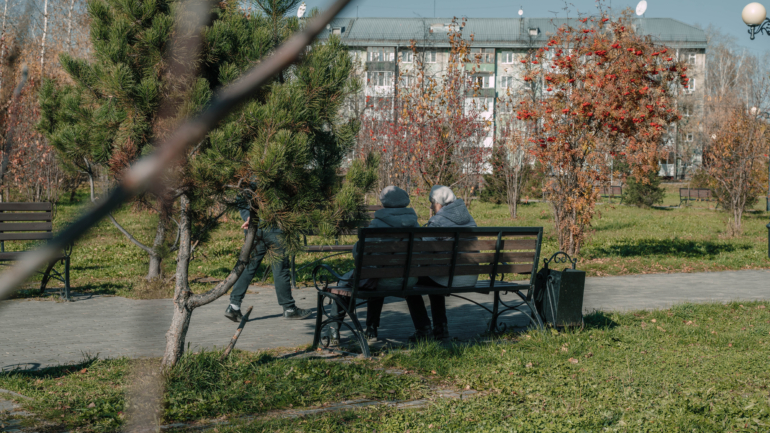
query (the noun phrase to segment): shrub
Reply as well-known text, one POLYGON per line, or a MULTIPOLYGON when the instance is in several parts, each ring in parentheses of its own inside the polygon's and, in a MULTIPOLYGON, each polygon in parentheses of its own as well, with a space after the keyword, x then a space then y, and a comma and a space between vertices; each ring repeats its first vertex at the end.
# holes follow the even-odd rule
POLYGON ((627 180, 627 184, 623 192, 623 201, 627 204, 633 205, 638 207, 647 208, 652 207, 653 205, 662 203, 665 195, 665 191, 660 185, 661 181, 656 172, 651 170, 640 179, 634 176, 630 176, 627 180))

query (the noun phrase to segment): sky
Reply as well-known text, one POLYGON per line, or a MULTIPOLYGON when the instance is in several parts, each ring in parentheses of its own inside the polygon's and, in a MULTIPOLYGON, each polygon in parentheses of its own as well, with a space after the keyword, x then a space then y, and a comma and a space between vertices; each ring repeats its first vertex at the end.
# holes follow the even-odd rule
MULTIPOLYGON (((597 11, 595 0, 515 0, 353 0, 338 16, 345 17, 425 17, 434 17, 434 3, 436 16, 443 18, 457 16, 496 18, 497 17, 518 17, 518 8, 523 7, 525 17, 539 18, 546 17, 566 17, 565 5, 569 4, 570 16, 575 16, 576 12, 591 13, 597 11)), ((645 16, 652 18, 673 18, 689 24, 705 27, 712 24, 723 32, 736 38, 739 46, 760 57, 770 60, 770 36, 759 34, 752 42, 747 32, 748 27, 741 20, 741 13, 744 6, 754 0, 647 0, 648 5, 645 16)), ((613 11, 619 12, 626 8, 635 8, 639 0, 605 0, 604 4, 611 5, 613 11)), ((305 0, 309 8, 317 7, 322 8, 332 0, 305 0)), ((770 11, 770 0, 764 0, 764 4, 770 11)))

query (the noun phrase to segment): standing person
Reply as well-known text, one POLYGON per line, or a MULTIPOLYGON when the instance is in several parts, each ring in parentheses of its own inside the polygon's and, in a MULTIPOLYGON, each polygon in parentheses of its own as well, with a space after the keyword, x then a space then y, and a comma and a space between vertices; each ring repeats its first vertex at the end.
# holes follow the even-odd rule
MULTIPOLYGON (((379 199, 384 208, 376 211, 373 218, 368 227, 373 228, 400 228, 419 227, 417 215, 414 209, 407 207, 410 203, 409 195, 402 189, 395 186, 388 186, 381 191, 379 199)), ((374 297, 368 299, 365 337, 371 342, 376 341, 378 337, 377 329, 380 324, 380 318, 384 303, 384 297, 374 297)), ((387 290, 400 289, 404 278, 385 278, 383 279, 367 279, 359 282, 359 290, 387 290)), ((330 328, 331 332, 330 340, 334 345, 339 343, 339 334, 336 324, 331 324, 330 328)), ((332 307, 332 316, 340 320, 344 319, 345 312, 335 304, 332 307)), ((348 271, 338 285, 344 287, 349 286, 353 276, 353 271, 348 271)), ((400 239, 390 238, 367 238, 367 242, 378 242, 397 241, 400 239)), ((413 287, 417 282, 417 278, 413 277, 407 280, 407 288, 413 287)), ((353 247, 353 257, 356 257, 358 243, 353 247)), ((350 298, 344 298, 348 303, 350 298)))
MULTIPOLYGON (((303 309, 296 306, 291 291, 291 272, 290 261, 280 241, 279 237, 282 232, 277 227, 268 229, 259 229, 256 234, 255 243, 250 262, 234 285, 230 297, 230 303, 225 312, 225 317, 235 322, 239 322, 242 318, 240 307, 249 285, 260 265, 269 248, 274 248, 277 259, 270 265, 274 276, 276 293, 278 302, 283 308, 283 318, 290 320, 306 319, 313 313, 309 310, 303 309)), ((245 233, 249 223, 249 210, 241 208, 240 212, 241 218, 245 221, 241 227, 245 233)))
MULTIPOLYGON (((423 297, 415 295, 406 298, 407 303, 416 331, 411 341, 430 338, 444 339, 449 337, 445 301, 446 295, 429 295, 433 324, 432 329, 423 297)), ((427 222, 426 227, 477 227, 475 221, 469 212, 463 200, 455 196, 451 189, 445 186, 437 185, 431 189, 429 198, 434 216, 427 222)), ((475 285, 478 279, 478 275, 468 275, 464 276, 456 276, 453 280, 452 287, 463 287, 475 285)), ((419 284, 443 287, 448 287, 448 277, 431 277, 419 278, 419 284)), ((453 238, 423 238, 424 241, 451 241, 453 238)), ((472 237, 468 239, 476 239, 472 237)))

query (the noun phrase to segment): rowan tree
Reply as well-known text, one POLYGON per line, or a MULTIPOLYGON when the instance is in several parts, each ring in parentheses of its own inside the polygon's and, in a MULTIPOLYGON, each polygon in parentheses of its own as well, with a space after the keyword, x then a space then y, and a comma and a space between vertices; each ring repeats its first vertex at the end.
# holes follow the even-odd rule
POLYGON ((535 146, 534 154, 549 177, 545 185, 545 194, 552 206, 560 248, 570 254, 579 253, 595 211, 595 205, 599 195, 598 185, 607 180, 609 171, 608 157, 623 153, 637 178, 644 179, 644 174, 657 169, 657 163, 666 127, 679 119, 674 100, 678 86, 687 80, 686 67, 677 62, 666 47, 657 45, 650 38, 637 34, 630 24, 630 11, 615 19, 604 16, 580 19, 581 27, 562 26, 545 46, 538 49, 532 63, 546 65, 523 80, 543 80, 546 96, 540 101, 521 99, 515 118, 530 123, 530 140, 535 146))

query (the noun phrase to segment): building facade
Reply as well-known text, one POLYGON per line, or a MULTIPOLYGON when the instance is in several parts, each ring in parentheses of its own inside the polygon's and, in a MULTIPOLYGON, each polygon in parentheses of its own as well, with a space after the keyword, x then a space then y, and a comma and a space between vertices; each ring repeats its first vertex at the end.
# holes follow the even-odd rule
MULTIPOLYGON (((331 22, 321 37, 337 34, 347 46, 359 66, 358 73, 363 84, 362 93, 350 101, 349 110, 355 115, 360 113, 367 97, 376 104, 385 105, 391 103, 398 88, 395 81, 398 76, 407 81, 412 78, 399 73, 399 69, 408 68, 414 61, 413 40, 423 58, 423 66, 427 74, 440 74, 446 67, 449 57, 449 42, 447 35, 453 19, 443 18, 337 18, 331 22)), ((573 19, 523 18, 467 18, 461 31, 465 39, 473 35, 472 53, 481 60, 472 78, 480 85, 475 95, 484 108, 482 115, 498 125, 501 116, 509 115, 511 108, 500 102, 510 91, 523 85, 522 60, 532 50, 544 46, 559 27, 567 24, 579 28, 581 23, 573 19)), ((707 39, 704 31, 676 20, 665 18, 634 18, 631 23, 637 33, 649 36, 656 42, 667 46, 678 58, 688 61, 690 82, 681 92, 678 102, 683 118, 670 135, 668 156, 661 164, 661 175, 668 176, 683 175, 687 167, 699 164, 702 146, 697 142, 702 134, 697 133, 701 127, 704 101, 707 39)), ((483 143, 491 147, 496 129, 492 127, 483 143)))

